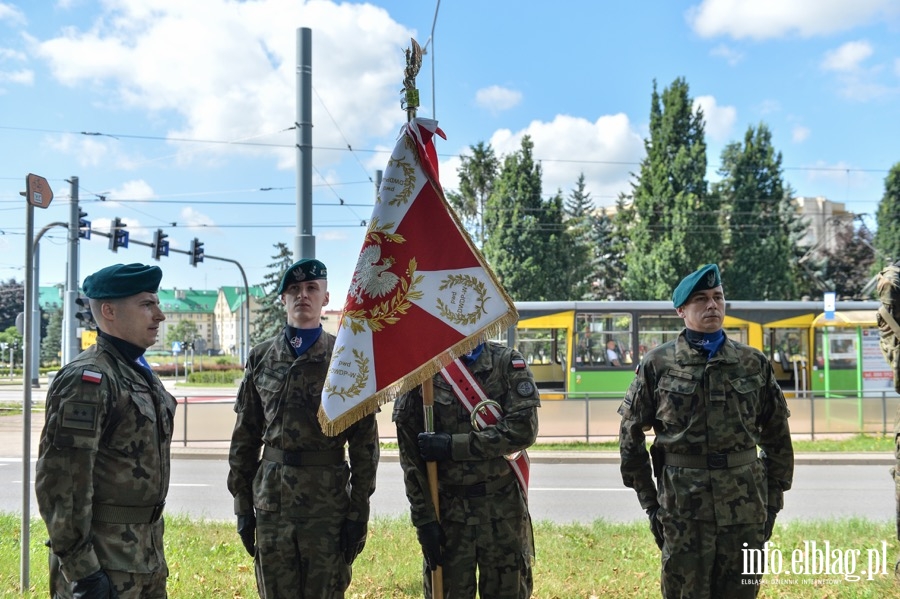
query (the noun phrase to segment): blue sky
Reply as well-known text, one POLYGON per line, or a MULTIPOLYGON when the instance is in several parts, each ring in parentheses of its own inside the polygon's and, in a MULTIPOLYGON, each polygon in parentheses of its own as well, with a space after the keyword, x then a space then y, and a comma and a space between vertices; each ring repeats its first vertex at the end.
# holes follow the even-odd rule
MULTIPOLYGON (((684 2, 537 2, 518 0, 384 0, 372 3, 284 0, 123 0, 0 1, 0 279, 24 279, 25 177, 30 171, 48 178, 56 197, 48 210, 35 210, 36 228, 68 218, 69 176, 79 176, 81 205, 97 230, 108 231, 111 218, 122 217, 133 239, 150 242, 157 227, 165 230, 173 247, 186 251, 197 236, 208 254, 240 261, 251 284, 262 282, 277 240, 294 247, 296 214, 295 122, 297 28, 312 28, 313 216, 316 256, 329 266, 333 309, 343 303, 373 204, 375 170, 383 169, 406 114, 399 108, 405 50, 412 36, 424 46, 435 29, 417 81, 423 103, 418 115, 437 118, 449 139, 438 143, 444 187, 455 189, 458 156, 480 141, 490 142, 500 156, 518 149, 523 134, 531 135, 544 172, 544 194, 569 193, 581 172, 597 205, 610 205, 628 186, 643 154, 653 81, 662 89, 681 76, 705 113, 710 179, 714 179, 723 145, 741 140, 747 127, 766 122, 783 157, 785 179, 800 196, 824 196, 866 216, 871 229, 888 170, 900 160, 900 7, 889 0, 700 0, 684 2)), ((211 288, 243 282, 234 265, 210 260, 193 269, 183 253, 161 259, 165 288, 211 288)), ((104 237, 82 242, 80 277, 114 262, 152 262, 149 248, 137 245, 111 253, 104 237)), ((65 232, 57 227, 41 243, 41 285, 65 281, 65 232)))

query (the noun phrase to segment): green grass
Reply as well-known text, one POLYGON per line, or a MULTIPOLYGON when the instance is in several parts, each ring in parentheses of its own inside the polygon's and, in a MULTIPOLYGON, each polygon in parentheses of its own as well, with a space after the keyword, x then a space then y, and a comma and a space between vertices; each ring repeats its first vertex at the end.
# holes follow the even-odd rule
MULTIPOLYGON (((590 525, 535 523, 537 558, 534 565, 535 599, 596 599, 658 598, 659 554, 644 523, 614 524, 598 520, 590 525)), ((784 564, 789 565, 791 552, 803 546, 803 541, 829 542, 831 548, 846 554, 851 549, 862 550, 855 570, 867 569, 867 549, 881 549, 883 540, 887 541, 887 572, 852 583, 839 575, 794 574, 778 577, 766 575, 760 598, 827 598, 870 599, 898 596, 898 585, 894 582, 893 567, 897 554, 894 523, 851 519, 822 521, 799 521, 777 526, 772 542, 785 556, 784 564)), ((239 541, 233 523, 192 520, 178 515, 166 518, 166 549, 170 572, 168 593, 173 599, 223 597, 246 599, 257 597, 251 562, 239 541)), ((380 518, 370 522, 370 536, 364 553, 357 559, 348 599, 410 599, 421 597, 420 574, 420 552, 413 529, 406 518, 380 518)), ((21 516, 0 512, 0 597, 46 597, 47 551, 43 544, 46 534, 42 521, 35 520, 31 527, 31 572, 29 589, 21 594, 19 565, 21 516)))

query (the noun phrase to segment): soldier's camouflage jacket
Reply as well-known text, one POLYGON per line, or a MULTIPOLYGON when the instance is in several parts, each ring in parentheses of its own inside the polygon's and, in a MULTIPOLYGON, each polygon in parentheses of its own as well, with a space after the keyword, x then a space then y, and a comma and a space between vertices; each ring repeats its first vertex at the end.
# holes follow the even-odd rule
POLYGON ((52 550, 59 558, 64 575, 70 582, 85 577, 101 568, 126 572, 147 573, 166 568, 163 544, 163 519, 147 524, 115 524, 92 521, 92 505, 143 507, 158 505, 166 499, 170 478, 170 450, 176 402, 154 374, 147 372, 148 379, 106 339, 98 337, 96 344, 79 355, 59 372, 48 389, 45 425, 42 432, 36 469, 35 492, 41 515, 47 526, 52 550))
POLYGON ((720 525, 761 523, 766 521, 766 506, 779 511, 783 506, 783 492, 791 487, 793 468, 793 451, 788 423, 789 411, 770 364, 766 357, 756 349, 727 339, 709 362, 706 355, 689 346, 683 330, 678 338, 648 352, 641 362, 618 413, 622 416, 620 434, 621 471, 625 486, 636 489, 642 508, 647 509, 659 504, 667 514, 677 518, 712 521, 720 525), (703 469, 666 466, 656 483, 653 478, 644 434, 652 428, 655 433, 654 445, 665 454, 730 454, 757 447, 762 449, 761 458, 749 464, 721 469, 703 469))
POLYGON ((317 416, 335 337, 323 331, 318 340, 298 358, 282 333, 261 343, 251 350, 235 405, 236 422, 232 437, 229 459, 228 489, 234 497, 235 514, 252 514, 254 508, 280 513, 283 517, 300 520, 317 518, 339 522, 346 518, 362 522, 369 519, 369 499, 375 488, 379 446, 375 415, 369 415, 333 438, 322 432, 317 416), (263 444, 289 452, 337 450, 348 444, 349 463, 312 467, 295 467, 259 458, 263 444))
MULTIPOLYGON (((487 343, 479 356, 468 368, 481 385, 487 396, 502 406, 503 418, 495 425, 476 432, 470 423, 470 413, 461 403, 443 376, 438 374, 433 377, 435 431, 452 434, 452 459, 438 462, 441 519, 470 525, 487 524, 494 519, 520 517, 528 512, 525 500, 504 456, 532 445, 537 437, 539 397, 532 375, 520 353, 498 344, 487 343), (510 481, 502 491, 488 498, 469 499, 444 491, 450 486, 457 487, 491 482, 506 476, 510 481)), ((419 526, 437 520, 430 497, 425 463, 419 454, 417 434, 424 431, 423 405, 420 388, 399 397, 395 402, 393 418, 397 426, 398 441, 407 497, 410 503, 412 524, 419 526)))

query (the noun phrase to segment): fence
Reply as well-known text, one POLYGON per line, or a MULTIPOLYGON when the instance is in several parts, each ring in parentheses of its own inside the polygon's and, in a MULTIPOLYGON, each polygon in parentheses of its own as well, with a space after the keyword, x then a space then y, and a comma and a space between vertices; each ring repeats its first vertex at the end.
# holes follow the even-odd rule
MULTIPOLYGON (((796 437, 806 436, 814 440, 818 436, 858 434, 886 435, 894 431, 894 416, 900 405, 900 396, 886 391, 858 396, 832 391, 828 397, 809 394, 788 398, 791 432, 796 437)), ((544 400, 540 409, 539 441, 574 441, 597 442, 618 439, 620 418, 617 412, 622 397, 603 397, 596 394, 573 394, 562 400, 544 400)), ((178 397, 179 405, 176 415, 174 442, 186 445, 190 443, 220 443, 229 441, 235 420, 233 396, 223 397, 178 397)), ((381 407, 377 417, 381 440, 390 441, 396 437, 391 419, 392 403, 381 407)))

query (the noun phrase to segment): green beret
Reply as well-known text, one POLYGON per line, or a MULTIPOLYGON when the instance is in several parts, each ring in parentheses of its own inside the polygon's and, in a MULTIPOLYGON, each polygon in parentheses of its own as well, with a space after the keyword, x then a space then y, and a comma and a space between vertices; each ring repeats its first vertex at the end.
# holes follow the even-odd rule
POLYGON ((673 291, 672 300, 675 308, 682 306, 694 292, 711 289, 721 286, 721 281, 719 269, 716 264, 707 264, 684 278, 673 291))
POLYGON ((127 297, 143 292, 157 293, 162 276, 162 270, 157 266, 151 266, 138 263, 118 264, 106 267, 89 276, 84 280, 83 287, 84 294, 91 299, 115 299, 127 297))
POLYGON ((280 295, 290 283, 314 280, 327 280, 327 269, 323 263, 317 260, 308 258, 299 260, 290 266, 284 274, 276 293, 280 295))

